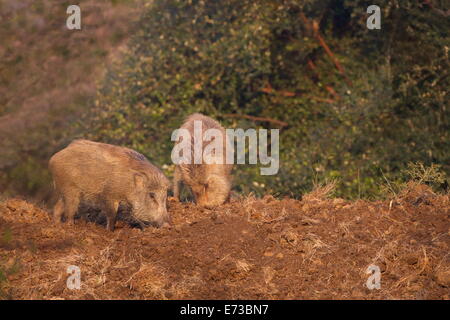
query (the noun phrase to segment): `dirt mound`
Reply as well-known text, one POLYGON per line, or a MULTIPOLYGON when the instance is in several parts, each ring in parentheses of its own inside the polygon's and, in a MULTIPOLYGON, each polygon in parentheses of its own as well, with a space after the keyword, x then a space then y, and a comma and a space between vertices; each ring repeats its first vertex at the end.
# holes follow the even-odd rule
POLYGON ((0 270, 3 275, 0 286, 3 298, 26 299, 286 299, 450 299, 450 203, 449 196, 427 193, 425 201, 417 201, 417 197, 382 202, 348 201, 337 199, 322 200, 318 197, 308 197, 303 202, 291 199, 277 200, 270 196, 259 199, 251 197, 241 198, 214 210, 202 209, 190 203, 169 202, 169 210, 173 216, 174 226, 167 229, 147 229, 143 231, 119 222, 115 233, 110 233, 97 224, 80 220, 72 227, 65 225, 58 227, 52 225, 48 212, 21 200, 10 200, 0 205, 0 270), (370 264, 381 268, 381 289, 369 290, 366 285, 369 275, 365 272, 370 264), (79 266, 81 273, 81 290, 67 289, 67 268, 71 265, 79 266))

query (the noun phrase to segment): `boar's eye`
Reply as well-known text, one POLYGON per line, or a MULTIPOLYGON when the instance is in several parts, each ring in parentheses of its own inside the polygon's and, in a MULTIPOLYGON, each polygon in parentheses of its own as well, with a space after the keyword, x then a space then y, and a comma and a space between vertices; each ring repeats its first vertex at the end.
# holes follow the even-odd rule
POLYGON ((151 192, 150 194, 149 192, 149 197, 153 199, 156 199, 156 197, 155 193, 151 192))

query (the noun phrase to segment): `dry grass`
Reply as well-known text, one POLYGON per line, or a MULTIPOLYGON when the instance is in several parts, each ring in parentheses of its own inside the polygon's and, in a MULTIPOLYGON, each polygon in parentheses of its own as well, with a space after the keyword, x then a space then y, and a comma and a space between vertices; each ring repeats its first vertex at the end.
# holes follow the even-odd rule
POLYGON ((277 200, 272 197, 257 198, 253 196, 237 199, 215 210, 204 210, 191 203, 169 202, 169 210, 174 216, 175 227, 170 229, 131 229, 122 222, 112 234, 102 226, 80 221, 73 227, 51 225, 47 212, 24 201, 11 199, 0 205, 0 235, 10 234, 0 244, 0 268, 17 271, 8 274, 1 287, 5 297, 20 299, 297 299, 350 299, 449 299, 450 249, 449 195, 432 194, 426 187, 417 187, 408 192, 396 202, 384 201, 373 202, 363 201, 350 202, 333 199, 317 200, 329 194, 331 187, 299 202, 292 199, 277 200), (367 267, 373 264, 381 267, 381 290, 370 290, 365 287, 367 267), (68 265, 80 266, 82 283, 81 290, 69 290, 66 285, 68 265))
POLYGON ((334 193, 336 189, 337 183, 338 182, 334 180, 323 184, 316 185, 310 193, 304 195, 302 198, 305 201, 321 200, 325 200, 331 197, 334 193))

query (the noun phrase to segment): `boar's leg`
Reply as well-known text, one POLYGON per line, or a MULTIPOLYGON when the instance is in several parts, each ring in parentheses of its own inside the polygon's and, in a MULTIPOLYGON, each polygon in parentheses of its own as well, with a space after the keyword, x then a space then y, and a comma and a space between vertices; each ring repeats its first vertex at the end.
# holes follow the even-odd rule
POLYGON ((75 194, 77 195, 65 196, 65 199, 64 197, 65 208, 64 210, 67 218, 68 224, 73 225, 75 220, 75 215, 78 209, 80 199, 79 194, 75 194))
POLYGON ((56 203, 53 209, 53 216, 54 222, 58 224, 61 223, 62 216, 64 209, 64 202, 62 197, 60 197, 56 203))
POLYGON ((182 179, 180 167, 179 169, 178 165, 175 169, 173 183, 173 189, 174 197, 175 199, 180 200, 180 191, 182 179))
POLYGON ((119 202, 117 201, 107 201, 106 206, 107 229, 107 230, 112 231, 114 231, 117 215, 118 214, 119 202))

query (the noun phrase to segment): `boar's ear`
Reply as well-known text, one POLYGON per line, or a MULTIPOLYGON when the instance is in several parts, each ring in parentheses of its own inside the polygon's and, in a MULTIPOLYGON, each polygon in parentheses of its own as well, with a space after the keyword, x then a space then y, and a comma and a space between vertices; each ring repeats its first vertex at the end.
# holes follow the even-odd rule
POLYGON ((136 188, 143 189, 146 187, 146 181, 147 179, 145 175, 141 173, 135 173, 134 176, 134 183, 136 188))

